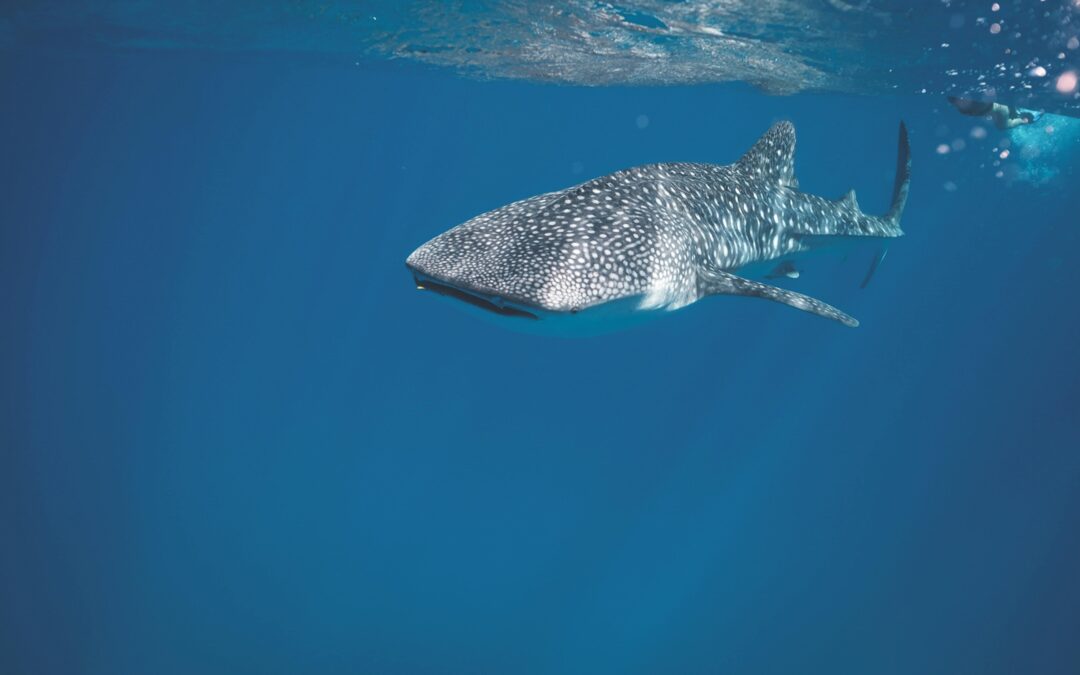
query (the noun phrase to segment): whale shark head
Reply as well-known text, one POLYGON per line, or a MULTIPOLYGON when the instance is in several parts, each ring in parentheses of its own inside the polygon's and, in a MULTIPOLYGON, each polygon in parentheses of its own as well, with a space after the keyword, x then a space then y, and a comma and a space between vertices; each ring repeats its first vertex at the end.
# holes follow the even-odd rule
POLYGON ((418 248, 407 258, 406 265, 412 273, 417 288, 434 292, 496 315, 525 319, 538 319, 540 311, 556 308, 545 304, 544 284, 545 276, 541 270, 531 269, 527 258, 516 251, 516 237, 498 226, 492 227, 491 218, 481 216, 438 236, 418 248))
POLYGON ((606 198, 619 192, 614 185, 599 186, 596 180, 576 187, 519 201, 476 217, 432 239, 414 251, 405 261, 419 287, 446 295, 492 313, 524 319, 540 319, 556 314, 575 314, 594 306, 634 295, 647 283, 647 253, 640 253, 640 260, 629 260, 623 254, 617 274, 605 255, 614 257, 612 247, 620 248, 619 237, 643 241, 645 225, 618 221, 617 212, 625 211, 625 202, 606 198), (605 229, 602 241, 596 238, 597 227, 605 229), (609 274, 597 274, 595 269, 608 270, 609 274), (640 275, 631 271, 642 268, 640 275))

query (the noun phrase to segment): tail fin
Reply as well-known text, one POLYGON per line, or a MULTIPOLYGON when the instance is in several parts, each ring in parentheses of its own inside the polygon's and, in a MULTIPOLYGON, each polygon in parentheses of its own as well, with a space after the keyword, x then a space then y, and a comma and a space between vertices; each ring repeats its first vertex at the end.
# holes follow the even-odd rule
POLYGON ((893 223, 898 225, 908 197, 911 169, 911 156, 910 147, 906 125, 901 121, 899 129, 899 134, 897 168, 891 206, 885 218, 893 223))
MULTIPOLYGON (((899 222, 906 204, 909 190, 911 167, 910 147, 906 125, 901 121, 899 128, 899 134, 897 168, 891 206, 884 219, 900 233, 899 222)), ((878 267, 885 257, 888 249, 883 240, 882 246, 877 252, 860 286, 865 289, 878 267)))

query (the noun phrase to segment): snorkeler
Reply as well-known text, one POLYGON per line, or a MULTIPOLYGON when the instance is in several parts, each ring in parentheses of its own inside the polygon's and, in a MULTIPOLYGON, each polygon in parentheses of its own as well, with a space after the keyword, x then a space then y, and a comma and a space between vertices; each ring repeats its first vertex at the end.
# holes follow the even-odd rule
POLYGON ((989 117, 999 130, 1006 130, 1035 122, 1042 116, 1042 112, 1008 106, 995 102, 981 101, 949 96, 948 100, 961 114, 980 117, 989 117))

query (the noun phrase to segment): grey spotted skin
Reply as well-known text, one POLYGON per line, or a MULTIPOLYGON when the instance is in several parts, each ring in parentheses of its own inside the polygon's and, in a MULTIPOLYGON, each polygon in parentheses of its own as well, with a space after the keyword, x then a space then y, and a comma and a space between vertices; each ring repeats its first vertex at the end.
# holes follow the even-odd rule
MULTIPOLYGON (((799 260, 806 253, 854 238, 884 242, 903 235, 899 222, 906 201, 910 176, 910 153, 905 126, 900 127, 899 158, 891 209, 883 217, 862 214, 853 192, 835 201, 800 192, 794 174, 795 129, 790 122, 781 122, 773 126, 737 163, 725 166, 696 163, 658 163, 627 169, 566 189, 521 200, 476 217, 432 239, 412 253, 406 261, 418 285, 516 319, 553 320, 595 313, 609 316, 602 309, 617 306, 622 313, 675 310, 710 295, 742 295, 767 298, 856 327, 857 322, 839 310, 814 298, 742 276, 798 278, 799 260)), ((871 274, 882 256, 875 256, 871 274)))

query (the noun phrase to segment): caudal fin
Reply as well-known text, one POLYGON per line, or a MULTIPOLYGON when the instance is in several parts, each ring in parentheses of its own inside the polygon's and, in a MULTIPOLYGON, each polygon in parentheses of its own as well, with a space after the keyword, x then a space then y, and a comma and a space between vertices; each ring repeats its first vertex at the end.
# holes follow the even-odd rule
MULTIPOLYGON (((894 236, 902 233, 899 226, 901 217, 908 197, 911 169, 911 162, 910 147, 906 125, 901 121, 899 128, 899 134, 897 168, 891 206, 884 219, 891 227, 895 228, 894 236)), ((859 287, 863 288, 867 286, 887 252, 886 240, 882 240, 882 245, 875 254, 870 267, 859 287)))
POLYGON ((898 225, 908 197, 911 169, 911 155, 907 129, 905 124, 901 122, 899 128, 899 134, 897 168, 891 206, 885 218, 894 224, 898 225))

